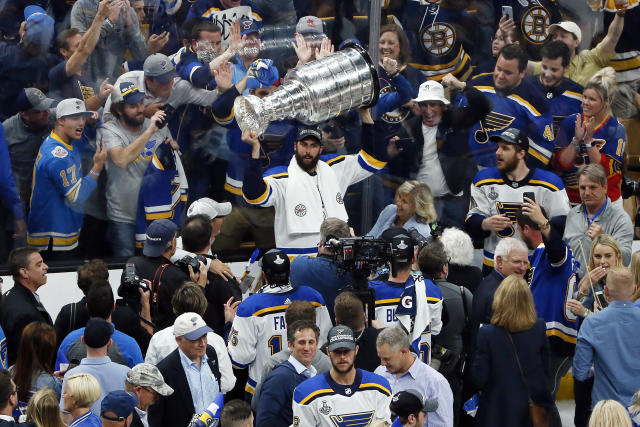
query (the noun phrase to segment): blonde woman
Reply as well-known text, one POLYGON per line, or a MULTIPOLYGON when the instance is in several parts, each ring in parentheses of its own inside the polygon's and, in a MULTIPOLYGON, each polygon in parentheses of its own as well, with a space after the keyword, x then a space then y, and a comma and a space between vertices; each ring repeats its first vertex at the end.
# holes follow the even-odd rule
POLYGON ((91 407, 95 401, 99 399, 101 394, 100 386, 96 378, 87 373, 77 373, 66 378, 66 383, 63 392, 64 406, 64 410, 70 413, 73 419, 69 427, 92 427, 101 426, 101 421, 99 417, 91 412, 91 407))
POLYGON ((430 238, 431 228, 430 224, 436 221, 437 217, 434 205, 434 197, 428 185, 415 180, 407 180, 396 190, 395 203, 385 207, 380 214, 374 226, 368 234, 377 238, 382 234, 382 232, 393 226, 402 227, 408 230, 414 228, 422 235, 427 238, 430 238))
POLYGON ((631 419, 630 419, 629 414, 622 404, 613 400, 601 400, 594 407, 588 425, 590 427, 632 427, 631 419))
POLYGON ((59 405, 59 400, 55 392, 50 387, 45 387, 36 392, 31 398, 27 407, 27 420, 35 423, 37 427, 66 427, 66 425, 63 421, 59 405))
POLYGON ((617 89, 616 80, 616 74, 613 68, 607 67, 597 72, 586 85, 583 91, 582 114, 573 115, 568 117, 562 122, 556 141, 557 146, 561 149, 555 158, 555 165, 558 170, 563 171, 563 179, 568 196, 571 203, 581 203, 576 175, 578 167, 584 164, 601 164, 607 173, 607 193, 610 201, 623 206, 620 191, 620 184, 622 177, 622 167, 626 141, 626 132, 624 128, 612 114, 611 105, 617 89))
POLYGON ((606 301, 603 293, 606 276, 610 268, 616 266, 622 266, 622 254, 621 249, 616 240, 611 235, 601 234, 594 238, 591 248, 589 262, 587 269, 588 274, 583 277, 578 286, 578 298, 568 300, 567 306, 572 313, 584 317, 590 315, 595 309, 600 310, 606 306, 606 301), (593 290, 596 294, 598 300, 594 299, 593 290))
POLYGON ((530 425, 529 399, 548 410, 554 406, 547 384, 549 353, 545 322, 537 317, 532 295, 524 279, 511 275, 504 279, 495 293, 492 307, 493 313, 490 325, 481 327, 478 332, 476 351, 472 363, 471 376, 474 386, 481 390, 476 418, 476 426, 506 427, 530 425))
POLYGON ((631 261, 631 269, 635 284, 638 285, 638 289, 632 299, 636 306, 640 307, 640 251, 636 251, 638 252, 633 253, 631 261))

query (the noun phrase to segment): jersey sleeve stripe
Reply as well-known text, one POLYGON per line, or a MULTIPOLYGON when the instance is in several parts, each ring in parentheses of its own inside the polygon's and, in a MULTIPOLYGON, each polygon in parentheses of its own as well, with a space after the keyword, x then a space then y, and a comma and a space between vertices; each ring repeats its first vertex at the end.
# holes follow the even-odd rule
POLYGON ((377 390, 388 396, 391 396, 391 392, 385 387, 379 384, 375 383, 365 383, 360 385, 358 389, 361 390, 377 390))
POLYGON ((146 219, 151 221, 157 219, 168 219, 172 217, 172 212, 170 211, 166 211, 164 212, 152 213, 148 213, 145 215, 146 219))
POLYGON ((577 344, 577 332, 575 336, 568 335, 561 331, 557 329, 547 329, 546 334, 548 336, 554 336, 562 340, 571 344, 577 344))
POLYGON ((202 66, 201 65, 197 65, 192 68, 189 74, 189 79, 193 84, 193 73, 200 68, 202 68, 202 66))
POLYGON ((331 166, 335 164, 337 164, 345 160, 347 158, 343 155, 330 159, 326 161, 326 163, 331 166))
POLYGON ((493 178, 491 179, 486 179, 479 181, 476 183, 475 184, 476 187, 480 187, 484 185, 495 184, 503 183, 504 181, 503 179, 499 178, 493 178))
POLYGON ((374 301, 376 306, 380 305, 395 304, 396 304, 400 302, 400 298, 396 298, 392 299, 388 299, 374 301))
POLYGON ((219 8, 213 7, 209 9, 202 14, 202 17, 206 18, 210 17, 214 13, 220 10, 219 8))
POLYGON ((534 157, 539 160, 544 164, 548 164, 550 161, 550 156, 546 157, 542 154, 537 151, 532 147, 530 146, 528 150, 528 154, 532 155, 534 157))
POLYGON ((330 389, 320 389, 313 392, 302 399, 300 400, 299 404, 304 405, 310 403, 316 398, 324 396, 329 395, 335 394, 334 390, 330 389))
POLYGON ((495 95, 495 90, 493 87, 489 86, 474 86, 476 89, 482 92, 494 93, 495 95))
POLYGON ((244 199, 249 203, 252 204, 257 204, 257 205, 265 203, 268 199, 271 194, 271 187, 270 187, 268 182, 264 181, 266 185, 266 189, 265 189, 264 193, 257 198, 253 199, 248 199, 244 193, 243 194, 244 199))
POLYGON ((508 98, 516 102, 523 107, 529 111, 532 115, 537 116, 535 117, 541 116, 541 114, 535 107, 525 100, 519 96, 514 94, 508 96, 508 98))
POLYGON ((359 150, 359 161, 363 160, 360 162, 361 166, 363 161, 369 168, 365 167, 365 169, 369 170, 370 167, 373 171, 377 171, 383 168, 387 163, 379 160, 378 160, 363 150, 359 150))
POLYGON ((287 309, 288 305, 279 305, 281 306, 277 306, 269 307, 256 311, 252 316, 260 317, 261 316, 269 314, 273 314, 273 313, 285 311, 287 309))
POLYGON ((267 176, 271 178, 279 179, 288 177, 288 172, 281 172, 283 173, 279 173, 268 175, 267 176))
POLYGON ((243 364, 235 361, 231 355, 230 353, 229 355, 230 359, 233 366, 239 369, 246 369, 251 364, 243 364))
POLYGON ((530 180, 528 184, 531 185, 540 186, 545 187, 553 191, 560 191, 560 189, 556 186, 548 182, 539 180, 530 180))
POLYGON ((237 188, 232 186, 232 185, 227 182, 224 185, 224 189, 229 192, 235 195, 242 196, 243 194, 241 188, 237 188))
POLYGON ((427 297, 427 300, 431 302, 440 302, 441 300, 440 298, 434 297, 427 297))
POLYGON ((234 116, 234 111, 233 106, 232 108, 229 115, 225 117, 221 117, 213 116, 216 121, 217 122, 222 125, 230 123, 233 120, 234 116))
POLYGON ((574 99, 580 101, 583 99, 582 94, 570 91, 566 90, 568 91, 563 92, 562 96, 563 96, 574 99))

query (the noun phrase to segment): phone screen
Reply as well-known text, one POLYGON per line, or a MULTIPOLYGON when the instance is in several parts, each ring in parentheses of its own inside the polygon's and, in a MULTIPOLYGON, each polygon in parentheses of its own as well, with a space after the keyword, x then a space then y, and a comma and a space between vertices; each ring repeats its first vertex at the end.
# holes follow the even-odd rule
POLYGON ((502 14, 503 16, 507 16, 508 18, 513 19, 513 10, 511 6, 502 6, 502 14))

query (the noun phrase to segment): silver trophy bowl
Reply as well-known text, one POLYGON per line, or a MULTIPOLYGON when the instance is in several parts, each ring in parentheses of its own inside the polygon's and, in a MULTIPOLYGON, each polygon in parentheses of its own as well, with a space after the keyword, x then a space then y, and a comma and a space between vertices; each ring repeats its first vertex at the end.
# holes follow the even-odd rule
POLYGON ((235 118, 241 130, 250 130, 259 134, 263 133, 272 121, 287 119, 295 119, 307 124, 318 123, 356 108, 374 106, 377 102, 380 90, 376 69, 365 49, 356 44, 347 44, 343 49, 329 56, 311 62, 290 71, 286 76, 281 86, 262 99, 254 95, 238 96, 234 102, 235 118))

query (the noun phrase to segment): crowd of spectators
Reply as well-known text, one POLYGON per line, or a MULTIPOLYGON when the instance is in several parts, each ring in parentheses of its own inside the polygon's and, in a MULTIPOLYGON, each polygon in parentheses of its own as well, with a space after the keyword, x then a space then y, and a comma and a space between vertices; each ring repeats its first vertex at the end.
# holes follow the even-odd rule
POLYGON ((318 3, 299 0, 81 0, 62 2, 6 0, 0 7, 0 144, 0 259, 6 259, 14 284, 0 301, 0 425, 73 426, 203 426, 218 418, 221 426, 315 426, 344 425, 465 426, 562 425, 555 400, 567 372, 572 372, 576 425, 640 425, 640 346, 633 333, 640 324, 640 255, 631 253, 635 230, 622 200, 640 192, 624 175, 629 136, 624 125, 638 115, 640 104, 639 0, 605 0, 579 6, 568 0, 456 0, 383 2, 375 65, 379 98, 375 106, 357 108, 312 126, 291 117, 273 121, 262 134, 242 129, 236 115, 241 97, 267 98, 278 92, 292 70, 370 41, 369 1, 318 3), (48 262, 76 262, 81 301, 66 301, 54 320, 36 292, 47 283, 48 262), (343 240, 367 235, 385 251, 382 261, 344 266, 359 244, 343 240), (218 257, 256 247, 241 279, 218 257), (116 297, 109 280, 108 260, 127 259, 116 297))

